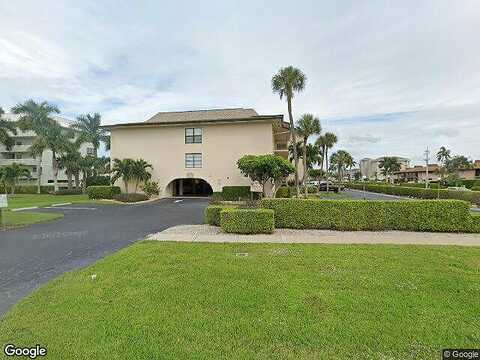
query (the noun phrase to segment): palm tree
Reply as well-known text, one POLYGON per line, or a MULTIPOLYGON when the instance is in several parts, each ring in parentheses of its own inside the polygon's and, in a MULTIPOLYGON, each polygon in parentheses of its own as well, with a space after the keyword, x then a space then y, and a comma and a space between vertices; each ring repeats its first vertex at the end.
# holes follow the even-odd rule
POLYGON ((45 140, 45 132, 49 125, 56 122, 51 118, 52 114, 59 113, 59 109, 57 107, 46 102, 38 103, 32 100, 27 100, 22 104, 18 104, 12 108, 12 112, 20 115, 18 122, 19 128, 23 130, 31 130, 35 132, 37 136, 29 151, 38 160, 37 169, 38 178, 37 183, 37 193, 41 193, 41 178, 43 170, 42 161, 43 153, 48 147, 47 143, 45 140))
POLYGON ((343 150, 338 150, 338 151, 332 154, 330 159, 331 167, 332 169, 337 171, 337 177, 338 181, 340 181, 344 178, 345 172, 346 169, 353 166, 354 162, 353 158, 347 151, 343 150))
POLYGON ((112 181, 113 185, 117 180, 121 178, 124 183, 125 190, 128 195, 128 183, 134 179, 133 170, 135 161, 132 159, 124 159, 120 160, 115 158, 113 161, 112 174, 113 172, 112 181))
POLYGON ((331 149, 338 140, 336 135, 333 133, 328 132, 324 134, 324 154, 326 166, 325 167, 327 174, 326 190, 328 193, 329 189, 328 172, 329 167, 328 162, 328 150, 331 149))
POLYGON ((15 192, 15 188, 17 183, 19 179, 23 177, 30 178, 30 173, 29 169, 25 167, 14 162, 12 165, 6 166, 4 169, 4 175, 3 175, 6 182, 10 184, 11 188, 11 192, 12 196, 15 192))
POLYGON ((75 122, 71 126, 71 128, 80 131, 80 136, 84 142, 91 143, 94 149, 94 158, 98 157, 98 151, 101 141, 105 143, 108 149, 110 145, 110 141, 108 133, 105 129, 101 128, 101 115, 98 113, 94 113, 93 115, 89 114, 81 115, 77 117, 75 122))
POLYGON ((318 118, 311 114, 304 114, 298 121, 296 131, 303 139, 303 155, 304 174, 303 178, 304 194, 305 199, 308 195, 307 186, 308 169, 307 164, 307 150, 308 138, 312 135, 318 135, 321 131, 321 127, 320 122, 318 118))
POLYGON ((81 162, 82 158, 79 151, 80 145, 80 141, 73 141, 66 144, 63 152, 58 160, 58 166, 60 169, 64 169, 67 176, 68 189, 71 190, 72 188, 72 179, 75 175, 75 181, 76 187, 78 190, 78 175, 81 169, 81 162))
POLYGON ((443 164, 444 164, 449 160, 451 159, 451 151, 446 148, 447 147, 442 146, 437 153, 437 160, 443 164))
POLYGON ((401 165, 397 157, 384 157, 379 163, 379 167, 381 170, 381 175, 386 176, 389 181, 392 174, 400 170, 401 166, 401 165))
POLYGON ((152 174, 148 171, 152 169, 153 169, 152 165, 148 163, 143 159, 139 159, 134 161, 132 170, 133 176, 134 181, 135 179, 135 194, 137 191, 139 183, 143 182, 144 183, 149 180, 150 180, 152 174))
POLYGON ((14 145, 14 141, 12 137, 11 138, 10 133, 17 134, 16 126, 15 122, 6 120, 7 119, 2 119, 3 113, 4 115, 4 111, 0 106, 0 143, 4 145, 6 145, 5 146, 7 150, 11 150, 12 146, 14 145))
POLYGON ((6 167, 4 166, 2 167, 0 167, 0 185, 2 186, 3 190, 3 192, 0 192, 1 193, 7 193, 6 182, 6 167))
POLYGON ((323 172, 324 168, 325 158, 326 149, 325 151, 326 144, 326 140, 324 135, 320 135, 315 142, 315 144, 319 149, 319 154, 320 158, 319 162, 320 168, 323 172))
MULTIPOLYGON (((278 93, 281 99, 285 96, 287 100, 290 128, 290 133, 291 141, 295 144, 297 143, 292 110, 292 101, 294 94, 304 90, 306 82, 306 76, 302 71, 289 65, 288 67, 282 68, 272 78, 271 83, 273 92, 278 93)), ((296 148, 294 147, 295 175, 296 195, 299 196, 298 160, 296 148)))

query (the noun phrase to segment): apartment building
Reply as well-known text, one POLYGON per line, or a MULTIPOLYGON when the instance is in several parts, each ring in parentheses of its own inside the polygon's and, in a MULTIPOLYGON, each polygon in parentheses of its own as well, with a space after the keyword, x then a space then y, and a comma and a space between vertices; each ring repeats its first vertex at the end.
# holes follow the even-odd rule
MULTIPOLYGON (((237 160, 247 154, 261 154, 274 153, 288 159, 289 124, 283 121, 283 115, 260 115, 252 108, 235 108, 173 112, 160 112, 144 122, 125 123, 106 126, 111 132, 111 159, 121 159, 128 158, 137 159, 141 158, 153 165, 152 180, 157 181, 161 189, 161 196, 209 195, 214 191, 222 191, 223 186, 250 185, 250 181, 241 174, 237 167, 237 160)), ((120 180, 117 185, 123 186, 120 180)))
MULTIPOLYGON (((42 167, 41 176, 41 185, 53 185, 52 152, 48 149, 44 151, 41 157, 32 155, 30 148, 37 136, 35 132, 29 130, 25 132, 17 128, 17 134, 10 134, 14 140, 14 146, 9 150, 2 144, 0 144, 0 166, 10 165, 15 162, 24 166, 30 170, 31 176, 31 180, 22 179, 22 184, 37 184, 39 173, 40 162, 42 167)), ((58 183, 60 188, 67 188, 67 178, 64 171, 60 170, 58 176, 58 183)), ((82 155, 93 154, 93 148, 91 144, 85 143, 81 145, 80 151, 82 155)), ((51 117, 60 124, 66 130, 70 125, 70 120, 57 116, 51 117)), ((12 121, 18 120, 19 115, 7 113, 1 116, 4 119, 12 121)))
POLYGON ((427 182, 427 178, 429 182, 435 182, 439 181, 441 177, 440 168, 439 164, 428 164, 428 174, 426 166, 420 166, 408 167, 399 171, 394 174, 397 180, 401 182, 427 182))
MULTIPOLYGON (((369 158, 364 158, 360 160, 359 165, 361 175, 363 179, 376 180, 385 180, 385 176, 382 175, 380 165, 386 156, 382 157, 376 158, 375 159, 369 158)), ((393 156, 387 156, 390 157, 396 157, 400 165, 400 170, 404 169, 408 167, 410 163, 409 159, 403 157, 393 156)))

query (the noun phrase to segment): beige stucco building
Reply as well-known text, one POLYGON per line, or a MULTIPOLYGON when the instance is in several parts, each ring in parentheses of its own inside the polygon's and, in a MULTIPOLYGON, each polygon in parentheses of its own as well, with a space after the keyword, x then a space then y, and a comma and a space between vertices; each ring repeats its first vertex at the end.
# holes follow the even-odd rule
MULTIPOLYGON (((223 109, 175 112, 161 112, 144 122, 116 124, 108 126, 111 131, 111 159, 143 159, 153 165, 152 180, 158 182, 161 190, 161 196, 205 195, 222 190, 223 186, 251 185, 249 179, 242 176, 236 165, 237 160, 247 154, 261 154, 274 153, 286 158, 288 157, 287 144, 290 138, 289 124, 283 121, 283 115, 258 115, 254 109, 238 108, 234 109, 223 109)), ((120 180, 117 185, 124 187, 120 180)))

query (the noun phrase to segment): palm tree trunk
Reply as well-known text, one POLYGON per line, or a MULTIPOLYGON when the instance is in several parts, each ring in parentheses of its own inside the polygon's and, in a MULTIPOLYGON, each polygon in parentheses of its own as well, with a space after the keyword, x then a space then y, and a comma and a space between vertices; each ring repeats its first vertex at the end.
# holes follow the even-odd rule
POLYGON ((304 138, 304 144, 303 149, 304 147, 303 162, 304 172, 303 177, 304 195, 305 199, 306 198, 308 197, 307 180, 307 138, 304 138))
POLYGON ((287 96, 288 111, 289 115, 290 127, 290 131, 293 143, 293 149, 295 168, 295 177, 296 193, 297 197, 298 197, 300 193, 299 186, 298 165, 298 157, 296 145, 297 145, 296 139, 296 135, 294 125, 292 110, 291 97, 287 96))
POLYGON ((55 151, 52 151, 52 167, 54 179, 54 192, 57 192, 58 190, 58 180, 57 182, 58 176, 58 166, 56 158, 56 154, 55 151))
POLYGON ((40 194, 41 194, 41 185, 42 167, 42 161, 41 156, 43 155, 40 155, 40 160, 38 161, 37 168, 37 177, 38 175, 37 184, 37 193, 40 194))
POLYGON ((98 158, 98 149, 95 145, 94 147, 94 157, 97 158, 98 158))
POLYGON ((325 150, 325 160, 326 170, 325 168, 326 174, 326 192, 329 192, 329 182, 328 165, 328 147, 326 147, 325 150))
POLYGON ((67 171, 67 176, 68 190, 72 190, 72 172, 68 170, 67 171))
POLYGON ((74 174, 75 182, 75 187, 76 189, 80 189, 80 179, 79 175, 80 175, 78 171, 77 170, 74 174))
POLYGON ((82 174, 82 192, 85 193, 86 193, 86 185, 87 175, 87 171, 83 171, 82 174))
POLYGON ((128 195, 128 181, 124 180, 124 183, 125 191, 128 195))
POLYGON ((16 180, 12 179, 11 188, 11 194, 14 195, 15 193, 15 181, 16 180))

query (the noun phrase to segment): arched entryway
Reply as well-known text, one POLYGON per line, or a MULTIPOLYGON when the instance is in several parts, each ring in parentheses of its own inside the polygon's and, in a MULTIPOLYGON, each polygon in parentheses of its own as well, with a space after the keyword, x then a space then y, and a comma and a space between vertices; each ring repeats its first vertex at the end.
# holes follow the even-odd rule
POLYGON ((172 196, 211 196, 213 192, 212 187, 205 180, 197 178, 180 178, 172 181, 169 186, 172 196))

